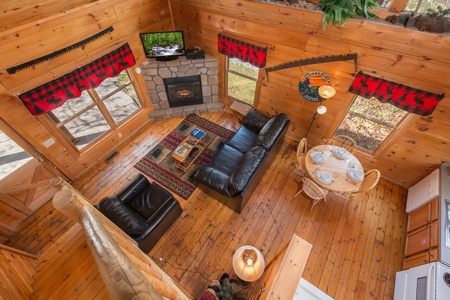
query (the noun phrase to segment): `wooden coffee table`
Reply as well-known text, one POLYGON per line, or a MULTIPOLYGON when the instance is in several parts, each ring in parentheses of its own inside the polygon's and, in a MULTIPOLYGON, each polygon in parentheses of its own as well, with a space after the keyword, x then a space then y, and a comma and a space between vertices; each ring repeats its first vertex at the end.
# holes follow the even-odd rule
POLYGON ((175 160, 173 166, 185 172, 190 167, 195 160, 203 151, 206 147, 204 140, 206 134, 199 138, 196 137, 189 134, 177 147, 172 154, 172 156, 175 160), (188 164, 187 162, 189 157, 194 149, 197 149, 197 153, 192 158, 188 164))

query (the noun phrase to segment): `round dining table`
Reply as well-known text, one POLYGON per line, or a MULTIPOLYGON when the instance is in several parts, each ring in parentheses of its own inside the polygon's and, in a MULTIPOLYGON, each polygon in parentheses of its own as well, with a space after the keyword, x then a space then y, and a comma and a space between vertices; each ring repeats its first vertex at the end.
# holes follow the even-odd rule
POLYGON ((333 149, 337 146, 327 145, 319 145, 310 149, 306 155, 305 160, 306 171, 310 177, 316 184, 325 189, 332 191, 352 193, 351 192, 357 191, 362 181, 354 181, 348 174, 349 168, 353 168, 358 169, 364 173, 363 167, 357 158, 349 152, 347 152, 347 158, 343 159, 336 156, 333 152, 333 149), (333 179, 331 183, 326 184, 317 179, 317 173, 319 170, 326 171, 332 175, 333 179), (312 160, 311 155, 315 151, 322 152, 324 159, 322 163, 317 163, 312 160))

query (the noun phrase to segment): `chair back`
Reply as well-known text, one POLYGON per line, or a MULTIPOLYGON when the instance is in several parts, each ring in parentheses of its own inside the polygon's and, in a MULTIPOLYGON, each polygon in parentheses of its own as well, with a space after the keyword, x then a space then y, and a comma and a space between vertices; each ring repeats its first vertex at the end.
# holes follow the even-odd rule
POLYGON ((355 194, 365 192, 370 190, 375 187, 378 183, 381 175, 380 171, 376 169, 374 169, 367 171, 364 175, 364 179, 359 188, 358 191, 352 193, 352 195, 355 194))
POLYGON ((356 150, 357 148, 357 144, 355 140, 348 136, 344 135, 337 135, 327 141, 326 144, 344 148, 348 151, 353 154, 356 150))
POLYGON ((297 150, 297 165, 296 163, 297 168, 304 170, 306 170, 305 162, 305 158, 307 151, 307 140, 306 138, 302 138, 298 145, 297 150))
POLYGON ((312 209, 322 198, 325 202, 326 200, 326 196, 329 190, 325 190, 321 188, 310 179, 305 177, 304 176, 303 181, 302 190, 299 191, 303 191, 307 196, 314 200, 313 204, 311 208, 312 209))

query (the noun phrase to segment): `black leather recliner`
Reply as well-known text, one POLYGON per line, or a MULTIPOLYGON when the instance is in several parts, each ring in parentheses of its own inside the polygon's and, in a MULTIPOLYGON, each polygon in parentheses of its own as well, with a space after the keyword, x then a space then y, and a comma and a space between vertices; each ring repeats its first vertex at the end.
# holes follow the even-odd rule
POLYGON ((154 182, 149 182, 145 176, 139 173, 130 183, 114 196, 104 197, 96 207, 115 224, 137 242, 139 247, 143 252, 148 253, 163 235, 177 219, 183 211, 179 203, 170 192, 154 182))

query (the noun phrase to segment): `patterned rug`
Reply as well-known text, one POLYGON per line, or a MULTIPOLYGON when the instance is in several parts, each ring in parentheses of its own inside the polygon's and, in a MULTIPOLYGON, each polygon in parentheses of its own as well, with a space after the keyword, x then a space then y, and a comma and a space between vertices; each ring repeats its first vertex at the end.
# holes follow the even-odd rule
MULTIPOLYGON (((184 119, 179 125, 156 146, 147 153, 134 167, 161 185, 184 199, 188 199, 196 187, 195 181, 190 176, 200 167, 208 164, 214 156, 218 148, 219 144, 227 141, 233 136, 234 132, 211 122, 192 113, 184 119), (206 132, 205 140, 206 148, 195 160, 191 166, 185 172, 173 166, 174 160, 171 155, 175 149, 194 128, 200 129, 206 132)), ((188 157, 187 166, 192 158, 188 157)))

